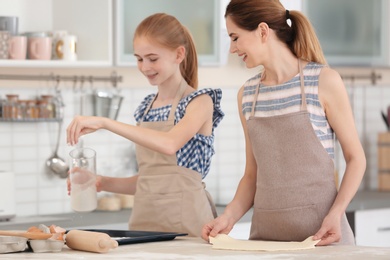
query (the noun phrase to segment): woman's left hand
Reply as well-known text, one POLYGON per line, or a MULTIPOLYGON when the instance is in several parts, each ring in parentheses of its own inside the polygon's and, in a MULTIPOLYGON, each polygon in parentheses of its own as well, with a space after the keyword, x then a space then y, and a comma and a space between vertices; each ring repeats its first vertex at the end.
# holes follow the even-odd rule
POLYGON ((328 214, 325 218, 319 231, 314 235, 313 240, 316 240, 321 239, 321 241, 316 245, 319 246, 323 246, 328 245, 332 243, 339 242, 341 238, 341 222, 340 217, 336 215, 328 214))

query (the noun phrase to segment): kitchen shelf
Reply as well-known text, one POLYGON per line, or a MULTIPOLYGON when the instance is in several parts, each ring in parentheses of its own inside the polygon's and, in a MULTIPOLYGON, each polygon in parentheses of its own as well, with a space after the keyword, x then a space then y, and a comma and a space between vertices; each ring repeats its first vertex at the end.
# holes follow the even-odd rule
POLYGON ((9 123, 13 122, 20 123, 26 123, 43 122, 59 122, 63 119, 57 118, 46 118, 28 119, 10 119, 0 118, 0 122, 4 122, 9 123))
POLYGON ((45 60, 47 61, 41 60, 0 60, 0 67, 31 67, 38 68, 36 67, 43 68, 61 68, 68 67, 75 68, 80 67, 78 68, 87 67, 111 67, 112 63, 108 61, 80 61, 82 60, 74 61, 51 60, 45 60))
POLYGON ((0 5, 1 15, 6 16, 14 16, 18 17, 18 33, 21 34, 28 32, 45 32, 66 31, 70 34, 77 36, 77 61, 51 60, 0 60, 0 67, 15 67, 54 68, 100 67, 111 67, 113 64, 113 0, 33 0, 16 0, 12 1, 6 0, 0 0, 0 5))

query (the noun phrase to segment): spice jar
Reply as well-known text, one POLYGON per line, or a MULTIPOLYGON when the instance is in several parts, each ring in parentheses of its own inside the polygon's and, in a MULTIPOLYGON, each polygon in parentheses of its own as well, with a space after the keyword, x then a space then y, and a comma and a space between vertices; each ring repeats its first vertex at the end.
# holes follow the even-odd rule
POLYGON ((49 118, 50 114, 50 111, 48 109, 48 102, 45 100, 40 100, 37 102, 38 106, 39 114, 39 118, 49 118))
POLYGON ((6 97, 7 99, 3 107, 4 107, 3 113, 3 117, 6 118, 12 119, 16 119, 19 113, 18 108, 18 103, 19 95, 13 94, 7 94, 6 97))
POLYGON ((16 119, 22 119, 26 118, 26 111, 27 101, 25 100, 18 100, 17 103, 16 115, 16 119))
POLYGON ((37 105, 37 101, 35 100, 26 100, 26 110, 25 117, 31 119, 35 119, 39 117, 39 109, 37 105))
POLYGON ((41 99, 42 101, 46 101, 47 110, 48 116, 47 118, 54 118, 56 114, 55 109, 54 99, 52 95, 41 95, 41 99))

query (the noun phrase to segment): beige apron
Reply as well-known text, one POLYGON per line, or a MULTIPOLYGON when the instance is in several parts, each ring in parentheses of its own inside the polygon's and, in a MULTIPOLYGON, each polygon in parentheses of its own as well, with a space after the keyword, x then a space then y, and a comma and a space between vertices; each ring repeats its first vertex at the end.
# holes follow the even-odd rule
MULTIPOLYGON (((161 153, 153 151, 140 145, 136 145, 136 154, 139 170, 139 176, 137 182, 134 205, 130 218, 129 225, 129 230, 134 230, 187 233, 191 236, 200 236, 203 225, 211 221, 216 217, 216 211, 210 195, 206 190, 200 174, 193 170, 183 167, 177 165, 177 160, 176 155, 165 155, 161 153)), ((168 120, 156 122, 140 122, 139 126, 165 132, 170 130, 174 125, 175 112, 178 104, 187 86, 186 80, 183 80, 171 108, 168 120)), ((154 99, 145 111, 144 115, 146 115, 154 101, 154 99)))
MULTIPOLYGON (((306 99, 304 87, 304 80, 301 67, 299 62, 302 103, 300 111, 283 115, 268 117, 254 117, 255 101, 252 108, 251 116, 247 122, 249 135, 257 165, 257 182, 252 223, 249 239, 262 240, 295 241, 302 241, 308 237, 315 234, 320 228, 323 220, 331 208, 337 194, 334 178, 334 166, 333 162, 317 137, 312 127, 306 105, 306 99)), ((341 221, 342 231, 342 238, 339 244, 354 244, 354 239, 352 231, 344 214, 341 221)), ((257 100, 260 83, 253 100, 257 100)))

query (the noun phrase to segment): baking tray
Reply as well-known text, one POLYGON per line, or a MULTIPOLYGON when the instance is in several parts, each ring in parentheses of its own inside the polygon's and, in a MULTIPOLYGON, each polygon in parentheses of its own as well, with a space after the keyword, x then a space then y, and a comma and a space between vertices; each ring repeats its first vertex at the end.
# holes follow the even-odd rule
POLYGON ((152 242, 172 240, 178 236, 186 236, 189 234, 185 233, 163 232, 143 231, 121 230, 97 229, 82 229, 80 230, 88 231, 99 232, 108 234, 111 238, 117 241, 119 245, 124 245, 128 244, 141 243, 152 242))

